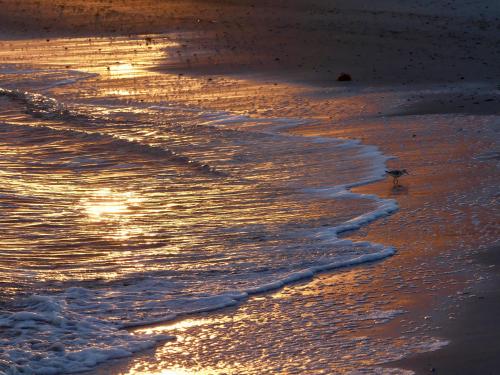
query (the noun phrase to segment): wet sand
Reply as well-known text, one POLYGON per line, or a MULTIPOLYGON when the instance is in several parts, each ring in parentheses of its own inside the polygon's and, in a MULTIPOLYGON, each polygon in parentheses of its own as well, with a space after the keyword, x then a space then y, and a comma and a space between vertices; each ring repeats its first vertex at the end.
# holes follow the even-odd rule
MULTIPOLYGON (((494 243, 498 238, 497 194, 492 189, 483 197, 488 197, 482 204, 478 201, 464 210, 460 200, 473 200, 485 193, 484 186, 496 186, 498 153, 485 150, 495 150, 498 144, 498 117, 492 117, 489 130, 479 125, 478 119, 489 116, 470 116, 468 121, 446 124, 447 108, 442 108, 434 124, 429 116, 427 128, 421 124, 394 132, 389 122, 371 127, 361 127, 353 133, 354 127, 330 132, 334 136, 346 136, 364 139, 367 143, 380 145, 384 151, 397 155, 398 159, 388 165, 409 167, 412 172, 399 189, 389 190, 384 183, 370 185, 356 190, 373 192, 381 196, 397 196, 401 209, 389 218, 372 224, 365 230, 353 234, 354 238, 366 238, 395 244, 399 251, 397 258, 389 260, 388 265, 394 261, 404 268, 402 283, 412 283, 416 294, 410 297, 409 315, 401 325, 417 325, 417 332, 430 334, 451 341, 444 348, 383 365, 388 367, 410 369, 419 374, 431 373, 458 374, 496 373, 500 364, 497 353, 500 333, 497 328, 498 306, 498 246, 491 247, 487 239, 494 243), (475 210, 482 223, 475 224, 475 210), (489 175, 491 179, 488 183, 480 180, 489 175)), ((422 103, 422 114, 430 112, 435 106, 427 107, 422 103)), ((388 276, 392 271, 386 270, 388 276)))
POLYGON ((11 37, 36 37, 49 39, 54 36, 122 35, 188 31, 192 34, 183 35, 181 46, 172 50, 175 59, 171 59, 161 69, 190 73, 228 74, 265 72, 285 79, 327 86, 334 82, 342 71, 350 73, 355 81, 362 84, 400 84, 469 82, 491 80, 500 75, 500 67, 495 62, 499 57, 496 26, 500 12, 498 2, 484 1, 472 4, 463 0, 455 0, 449 3, 433 3, 423 0, 411 2, 385 1, 381 2, 336 0, 332 1, 315 0, 267 1, 255 3, 251 1, 205 1, 183 0, 160 2, 151 0, 119 1, 94 0, 90 1, 77 0, 71 1, 26 0, 20 5, 15 0, 3 0, 2 5, 4 10, 0 16, 0 32, 11 37))
POLYGON ((498 356, 498 343, 500 335, 498 324, 498 317, 500 313, 500 277, 499 273, 500 261, 500 249, 497 245, 476 256, 475 260, 489 268, 490 279, 481 283, 468 292, 469 297, 467 302, 461 305, 459 309, 455 309, 454 319, 449 319, 449 316, 445 315, 438 318, 438 324, 444 325, 441 334, 450 339, 450 344, 440 350, 421 354, 386 365, 414 370, 418 374, 427 374, 431 373, 440 374, 498 374, 499 361, 498 356))
MULTIPOLYGON (((314 295, 307 302, 311 312, 327 312, 330 306, 321 304, 325 295, 335 300, 335 285, 335 277, 364 278, 367 285, 353 283, 353 299, 365 294, 368 301, 380 300, 380 293, 388 294, 389 307, 409 312, 384 327, 367 326, 362 335, 394 339, 403 335, 407 341, 421 334, 452 340, 444 349, 387 365, 426 373, 434 368, 436 373, 494 373, 500 364, 495 350, 500 338, 495 322, 498 315, 498 276, 492 273, 498 263, 498 247, 491 248, 491 241, 498 238, 498 209, 494 187, 498 185, 498 108, 500 96, 496 82, 500 76, 500 65, 492 63, 500 56, 494 23, 498 18, 498 5, 485 1, 471 13, 459 1, 436 9, 427 9, 424 1, 410 7, 387 2, 378 9, 362 2, 339 2, 330 8, 325 1, 306 6, 299 1, 267 6, 266 10, 281 6, 279 13, 264 10, 249 3, 189 2, 172 3, 156 16, 151 2, 141 2, 141 19, 132 23, 125 3, 114 1, 113 5, 97 1, 102 10, 94 14, 94 24, 83 21, 89 14, 88 2, 73 2, 63 8, 56 2, 41 7, 49 14, 35 31, 31 26, 31 2, 25 2, 25 12, 14 11, 16 16, 3 21, 4 31, 12 37, 72 35, 114 35, 188 30, 195 33, 180 35, 181 47, 171 51, 173 56, 155 70, 187 74, 249 74, 263 81, 233 92, 246 95, 244 105, 234 98, 220 99, 215 95, 205 97, 204 106, 224 109, 228 104, 250 112, 265 108, 267 99, 275 94, 273 114, 291 115, 298 112, 322 123, 294 130, 303 135, 351 138, 379 146, 386 154, 398 156, 388 166, 408 168, 413 174, 403 180, 403 187, 395 189, 386 181, 357 188, 361 191, 398 199, 400 209, 397 213, 348 235, 398 247, 398 255, 366 271, 348 270, 338 275, 322 275, 312 284, 284 290, 278 297, 267 296, 253 299, 229 315, 232 323, 205 328, 193 327, 191 337, 203 337, 194 343, 188 340, 182 345, 193 352, 171 351, 171 344, 143 356, 113 365, 113 372, 128 372, 140 362, 152 365, 160 358, 164 365, 188 365, 204 358, 207 347, 222 358, 236 359, 243 346, 232 351, 220 343, 271 336, 271 332, 281 332, 277 339, 285 340, 287 330, 301 319, 293 320, 293 311, 303 307, 303 295, 314 295), (364 94, 354 100, 336 97, 335 93, 316 90, 314 86, 341 85, 334 82, 342 70, 353 74, 352 90, 360 90, 369 85, 411 87, 406 94, 394 94, 395 88, 387 89, 387 100, 380 102, 364 94), (244 331, 255 324, 253 312, 270 307, 265 304, 274 300, 280 308, 280 295, 298 294, 286 313, 270 315, 257 331, 244 331), (342 121, 356 111, 366 120, 362 125, 342 121), (308 82, 306 90, 275 81, 308 82), (449 85, 451 92, 438 93, 434 85, 449 85), (484 264, 482 251, 491 257, 484 264), (278 94, 283 90, 300 94, 278 94)), ((190 101, 189 94, 177 100, 190 101)), ((227 319, 211 314, 210 319, 227 319)))

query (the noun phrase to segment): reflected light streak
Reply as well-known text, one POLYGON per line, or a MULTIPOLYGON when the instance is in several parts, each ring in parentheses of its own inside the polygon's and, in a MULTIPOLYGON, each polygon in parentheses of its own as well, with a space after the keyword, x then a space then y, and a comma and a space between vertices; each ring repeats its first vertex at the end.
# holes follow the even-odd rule
POLYGON ((163 375, 207 375, 218 374, 221 372, 214 369, 207 368, 203 369, 190 370, 185 368, 178 367, 167 369, 158 372, 154 372, 135 370, 132 371, 128 374, 134 374, 163 375))
POLYGON ((126 76, 132 76, 138 72, 138 70, 134 68, 133 64, 127 63, 121 63, 117 64, 111 65, 109 67, 109 74, 113 76, 119 76, 117 77, 126 76))
POLYGON ((18 63, 25 64, 42 62, 46 67, 72 69, 94 73, 112 78, 133 78, 140 76, 149 75, 148 68, 153 66, 168 55, 168 49, 180 46, 177 42, 170 41, 162 35, 139 35, 132 37, 108 37, 56 39, 51 39, 49 49, 45 39, 37 39, 10 41, 6 43, 0 42, 0 60, 4 63, 18 63), (147 42, 151 37, 155 43, 147 42), (85 53, 81 53, 83 49, 85 53))
POLYGON ((141 203, 143 199, 137 198, 132 192, 122 193, 113 191, 110 189, 104 188, 106 189, 101 189, 94 193, 91 198, 84 199, 80 202, 84 212, 88 215, 89 219, 93 221, 98 220, 105 220, 119 219, 123 214, 128 213, 131 206, 141 203))
POLYGON ((217 323, 222 323, 223 321, 227 321, 227 319, 210 319, 188 319, 180 321, 175 323, 163 325, 152 327, 140 328, 134 331, 134 333, 141 334, 156 334, 160 332, 165 332, 177 330, 181 330, 193 327, 217 323))

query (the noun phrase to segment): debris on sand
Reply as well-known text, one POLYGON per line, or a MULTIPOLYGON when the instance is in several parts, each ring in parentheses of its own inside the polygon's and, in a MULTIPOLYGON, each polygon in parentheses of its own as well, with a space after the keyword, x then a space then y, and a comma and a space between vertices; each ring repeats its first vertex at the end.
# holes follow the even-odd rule
POLYGON ((352 78, 350 74, 342 72, 337 78, 337 81, 352 81, 352 78))

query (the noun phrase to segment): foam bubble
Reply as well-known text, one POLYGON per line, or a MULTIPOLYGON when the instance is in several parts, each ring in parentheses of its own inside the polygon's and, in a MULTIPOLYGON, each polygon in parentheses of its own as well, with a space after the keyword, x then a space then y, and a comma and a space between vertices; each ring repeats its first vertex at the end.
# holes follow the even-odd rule
MULTIPOLYGON (((0 364, 0 372, 7 374, 27 373, 34 374, 50 374, 79 372, 89 370, 98 364, 111 359, 126 357, 135 352, 153 347, 160 341, 172 339, 174 337, 163 335, 138 335, 132 334, 117 325, 95 317, 81 314, 71 309, 65 299, 51 296, 45 296, 35 295, 28 298, 19 306, 19 311, 0 314, 0 327, 2 331, 0 338, 0 356, 3 360, 0 364)), ((76 290, 71 290, 68 295, 75 295, 76 290)), ((81 298, 85 294, 77 293, 81 298)))

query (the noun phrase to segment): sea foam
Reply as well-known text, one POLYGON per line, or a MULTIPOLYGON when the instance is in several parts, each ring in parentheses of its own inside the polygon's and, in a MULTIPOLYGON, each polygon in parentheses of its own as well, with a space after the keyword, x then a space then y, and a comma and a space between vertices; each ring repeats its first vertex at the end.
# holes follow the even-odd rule
MULTIPOLYGON (((8 314, 4 313, 0 314, 0 326, 2 333, 0 337, 0 354, 3 361, 0 365, 0 373, 9 374, 54 374, 79 372, 91 369, 98 364, 110 359, 120 358, 128 356, 135 352, 152 347, 161 341, 173 339, 173 337, 164 335, 152 335, 146 336, 134 335, 115 324, 90 316, 80 314, 70 308, 68 302, 59 296, 48 296, 34 295, 23 301, 18 311, 8 314)), ((68 290, 67 295, 71 295, 74 291, 68 290)))

